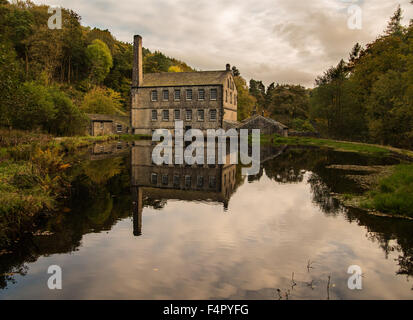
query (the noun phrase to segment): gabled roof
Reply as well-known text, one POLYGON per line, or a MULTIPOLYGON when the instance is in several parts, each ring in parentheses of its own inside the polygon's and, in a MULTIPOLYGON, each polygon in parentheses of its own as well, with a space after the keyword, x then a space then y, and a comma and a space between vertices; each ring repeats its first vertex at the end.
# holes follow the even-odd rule
POLYGON ((223 71, 211 71, 189 72, 175 72, 155 73, 143 74, 143 83, 142 87, 149 87, 170 86, 203 85, 219 85, 223 84, 227 76, 233 72, 225 70, 223 71))
POLYGON ((265 117, 261 115, 257 114, 258 115, 255 115, 242 121, 242 126, 243 126, 253 121, 257 120, 261 120, 265 121, 282 128, 283 129, 288 129, 288 127, 281 123, 273 119, 265 117))

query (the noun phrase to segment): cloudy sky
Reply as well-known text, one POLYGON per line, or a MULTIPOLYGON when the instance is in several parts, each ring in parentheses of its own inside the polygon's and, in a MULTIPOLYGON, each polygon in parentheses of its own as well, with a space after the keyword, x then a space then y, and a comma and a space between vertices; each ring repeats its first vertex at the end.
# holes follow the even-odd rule
POLYGON ((45 3, 49 5, 58 5, 72 9, 81 15, 83 24, 110 30, 118 40, 131 42, 135 33, 143 36, 144 46, 152 50, 159 50, 168 55, 186 62, 193 67, 200 70, 212 70, 223 69, 227 62, 238 67, 245 78, 263 80, 266 85, 272 82, 300 84, 311 87, 316 76, 320 74, 327 68, 338 63, 339 59, 348 57, 348 53, 356 42, 365 44, 372 40, 385 29, 387 22, 399 3, 405 11, 405 24, 413 17, 413 6, 409 4, 409 0, 314 0, 310 1, 290 0, 166 0, 35 0, 34 3, 45 3), (350 29, 348 24, 357 22, 348 8, 355 5, 359 6, 362 15, 361 29, 350 29))

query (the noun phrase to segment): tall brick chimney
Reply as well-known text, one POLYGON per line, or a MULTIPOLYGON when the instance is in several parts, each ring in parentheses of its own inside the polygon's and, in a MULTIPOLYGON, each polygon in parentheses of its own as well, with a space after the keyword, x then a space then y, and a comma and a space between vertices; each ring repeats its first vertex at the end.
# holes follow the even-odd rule
POLYGON ((142 37, 139 35, 135 35, 134 38, 134 45, 133 60, 132 81, 132 86, 134 87, 138 87, 143 85, 143 67, 142 58, 143 60, 142 51, 142 37))

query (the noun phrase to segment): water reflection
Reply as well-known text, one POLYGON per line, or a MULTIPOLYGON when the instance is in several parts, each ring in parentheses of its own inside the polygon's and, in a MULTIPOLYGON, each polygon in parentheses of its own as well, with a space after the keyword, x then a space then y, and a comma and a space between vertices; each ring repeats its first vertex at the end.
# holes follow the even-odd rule
POLYGON ((360 298, 412 298, 411 287, 403 276, 413 276, 413 239, 411 222, 376 217, 342 207, 330 193, 362 192, 361 188, 347 177, 347 172, 332 166, 341 164, 382 165, 396 163, 397 159, 368 157, 314 148, 284 147, 263 148, 261 154, 262 163, 260 173, 247 179, 243 177, 239 166, 154 166, 151 160, 152 145, 150 141, 140 141, 130 144, 96 145, 86 157, 79 157, 72 169, 72 197, 59 214, 45 217, 36 223, 35 234, 22 234, 21 240, 0 257, 0 288, 0 298, 30 298, 57 297, 45 289, 46 267, 53 263, 64 265, 66 288, 58 297, 65 298, 244 298, 276 299, 280 297, 295 299, 309 298, 326 299, 328 279, 331 275, 329 297, 333 299, 360 298), (358 262, 366 273, 365 288, 362 292, 348 291, 346 267, 358 262), (309 260, 314 262, 314 269, 306 270, 309 260))

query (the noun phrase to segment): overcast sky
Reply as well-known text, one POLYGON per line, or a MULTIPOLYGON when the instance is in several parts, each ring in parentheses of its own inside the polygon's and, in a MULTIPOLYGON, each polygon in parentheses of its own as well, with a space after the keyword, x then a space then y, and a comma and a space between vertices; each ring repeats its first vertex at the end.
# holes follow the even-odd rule
POLYGON ((409 4, 409 0, 315 0, 309 1, 295 0, 140 0, 35 0, 34 2, 61 6, 72 9, 82 16, 82 24, 109 30, 119 40, 131 42, 134 34, 140 34, 143 38, 144 46, 152 50, 159 50, 169 56, 182 60, 198 70, 211 70, 224 69, 226 63, 237 66, 243 76, 248 80, 252 78, 263 81, 267 85, 272 82, 301 84, 309 87, 313 86, 315 77, 329 67, 338 63, 339 59, 348 57, 348 53, 356 42, 364 44, 375 39, 385 28, 390 17, 400 3, 403 9, 406 25, 413 16, 413 6, 409 4), (359 5, 362 13, 362 30, 348 28, 350 16, 348 9, 350 5, 359 5))

